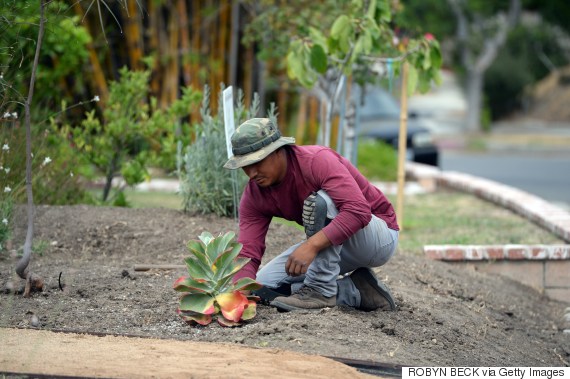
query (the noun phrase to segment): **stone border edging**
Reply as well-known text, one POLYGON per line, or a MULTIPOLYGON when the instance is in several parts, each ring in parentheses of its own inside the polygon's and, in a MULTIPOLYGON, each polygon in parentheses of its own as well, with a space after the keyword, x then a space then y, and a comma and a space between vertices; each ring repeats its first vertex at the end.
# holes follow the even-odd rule
POLYGON ((513 211, 551 232, 567 242, 570 242, 570 213, 557 206, 553 205, 541 198, 526 192, 494 181, 455 171, 443 171, 436 167, 413 162, 406 162, 406 174, 419 182, 424 188, 434 189, 438 186, 446 186, 464 192, 469 193, 513 211))
POLYGON ((570 245, 530 245, 509 244, 505 245, 424 245, 424 253, 426 257, 434 260, 449 261, 480 261, 487 260, 491 261, 506 260, 532 260, 536 261, 545 260, 570 260, 570 245))

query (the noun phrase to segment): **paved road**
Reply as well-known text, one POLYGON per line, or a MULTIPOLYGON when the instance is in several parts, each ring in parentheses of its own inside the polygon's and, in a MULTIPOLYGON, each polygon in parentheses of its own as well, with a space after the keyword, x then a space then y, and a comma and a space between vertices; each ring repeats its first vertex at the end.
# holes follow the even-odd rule
POLYGON ((561 205, 565 208, 570 208, 570 153, 560 153, 556 154, 546 153, 513 152, 507 153, 494 152, 474 153, 459 151, 441 151, 440 165, 443 170, 463 172, 492 180, 529 192, 555 204, 561 205))

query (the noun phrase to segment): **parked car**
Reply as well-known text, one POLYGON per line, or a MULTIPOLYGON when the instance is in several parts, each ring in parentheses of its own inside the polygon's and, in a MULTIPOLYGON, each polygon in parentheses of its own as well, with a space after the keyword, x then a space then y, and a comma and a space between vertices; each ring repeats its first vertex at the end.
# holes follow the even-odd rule
MULTIPOLYGON (((400 108, 398 103, 390 93, 384 89, 379 87, 367 87, 364 99, 364 103, 360 108, 360 121, 357 132, 360 139, 365 138, 379 139, 391 145, 397 150, 399 145, 400 115, 400 108)), ((433 142, 432 134, 422 121, 422 120, 412 113, 408 115, 407 124, 407 149, 406 154, 408 160, 434 166, 438 166, 439 162, 439 154, 437 146, 433 142)), ((359 91, 355 91, 354 98, 356 101, 360 98, 359 91)))

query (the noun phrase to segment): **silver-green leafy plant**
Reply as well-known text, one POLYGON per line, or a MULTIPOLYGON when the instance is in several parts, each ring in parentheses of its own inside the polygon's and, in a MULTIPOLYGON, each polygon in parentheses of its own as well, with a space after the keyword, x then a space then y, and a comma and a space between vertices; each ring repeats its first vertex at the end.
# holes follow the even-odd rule
MULTIPOLYGON (((213 115, 210 108, 210 89, 206 86, 203 92, 204 93, 200 110, 201 122, 194 125, 195 135, 194 142, 183 149, 182 143, 178 143, 177 166, 177 172, 180 183, 179 193, 182 197, 184 211, 192 213, 205 214, 213 213, 219 216, 229 217, 236 213, 238 201, 237 194, 241 194, 248 178, 241 172, 233 172, 222 167, 227 162, 227 155, 223 111, 219 105, 217 114, 213 115)), ((245 108, 243 91, 238 90, 234 114, 236 126, 248 119, 254 117, 259 117, 260 109, 259 96, 255 93, 250 108, 245 108)), ((273 104, 268 111, 267 117, 272 118, 276 125, 276 110, 273 104)), ((218 104, 222 104, 223 86, 219 96, 218 104)))
POLYGON ((260 299, 255 296, 244 295, 244 291, 249 291, 261 288, 260 284, 253 279, 247 277, 241 278, 234 282, 233 277, 250 259, 237 257, 243 246, 235 240, 235 234, 231 232, 215 237, 209 232, 203 232, 198 239, 190 241, 187 247, 192 255, 185 259, 189 275, 181 277, 173 284, 175 290, 183 293, 180 298, 178 313, 183 320, 192 325, 209 325, 215 318, 221 326, 239 326, 244 321, 253 318, 256 314, 256 302, 260 299))

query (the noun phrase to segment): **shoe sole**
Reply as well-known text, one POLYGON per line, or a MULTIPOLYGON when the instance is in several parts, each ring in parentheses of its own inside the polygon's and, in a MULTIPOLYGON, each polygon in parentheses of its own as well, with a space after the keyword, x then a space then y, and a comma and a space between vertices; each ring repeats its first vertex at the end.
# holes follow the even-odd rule
POLYGON ((252 291, 252 295, 259 296, 261 299, 261 303, 265 305, 270 305, 271 302, 276 298, 282 296, 288 296, 289 294, 277 291, 271 288, 265 287, 260 288, 260 289, 252 291))
POLYGON ((284 312, 299 311, 309 311, 316 312, 326 308, 331 308, 335 306, 328 307, 316 308, 303 308, 292 306, 288 304, 283 303, 277 300, 277 301, 273 300, 275 301, 271 301, 270 305, 278 309, 278 311, 284 312))
POLYGON ((389 289, 383 283, 378 280, 371 269, 367 268, 361 268, 358 270, 364 270, 367 274, 366 280, 387 300, 389 304, 392 311, 396 310, 396 305, 392 295, 389 289))

